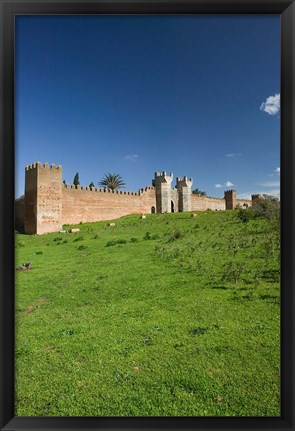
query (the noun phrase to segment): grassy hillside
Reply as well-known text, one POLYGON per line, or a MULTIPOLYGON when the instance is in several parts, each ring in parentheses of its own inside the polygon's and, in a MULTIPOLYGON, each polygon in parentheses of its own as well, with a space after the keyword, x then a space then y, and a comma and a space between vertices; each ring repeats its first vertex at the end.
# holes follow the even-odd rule
POLYGON ((279 352, 280 293, 279 288, 279 251, 268 221, 260 218, 243 222, 236 211, 205 211, 193 219, 189 213, 149 215, 144 220, 132 215, 115 221, 116 227, 109 227, 106 222, 78 225, 82 232, 74 234, 56 233, 39 236, 17 235, 16 266, 29 261, 33 269, 17 273, 16 298, 16 415, 64 416, 279 416, 279 352))

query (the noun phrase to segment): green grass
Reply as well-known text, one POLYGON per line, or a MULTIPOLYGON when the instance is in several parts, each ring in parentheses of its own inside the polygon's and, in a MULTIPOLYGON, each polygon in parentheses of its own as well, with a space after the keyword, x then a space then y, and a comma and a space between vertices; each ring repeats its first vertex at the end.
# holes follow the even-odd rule
POLYGON ((255 219, 243 224, 235 211, 206 211, 193 218, 187 213, 149 215, 145 220, 136 216, 128 216, 115 221, 116 227, 108 227, 106 222, 79 225, 81 232, 74 234, 55 233, 39 236, 16 235, 16 266, 29 261, 33 269, 16 273, 16 414, 26 416, 280 416, 280 326, 279 251, 266 220, 255 219))

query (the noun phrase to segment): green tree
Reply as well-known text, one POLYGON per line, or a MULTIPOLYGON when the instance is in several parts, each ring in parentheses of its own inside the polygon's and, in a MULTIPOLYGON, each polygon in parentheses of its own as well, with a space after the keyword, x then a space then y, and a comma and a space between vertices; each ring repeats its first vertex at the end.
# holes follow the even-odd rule
POLYGON ((74 178, 73 183, 75 186, 76 188, 79 184, 80 186, 79 177, 79 173, 77 172, 74 178))
POLYGON ((273 222, 278 224, 280 221, 280 203, 279 199, 271 195, 263 194, 260 199, 259 199, 253 203, 252 208, 256 216, 266 218, 273 222))
POLYGON ((193 191, 192 189, 192 193, 196 195, 203 196, 207 196, 206 192, 204 191, 202 191, 197 188, 196 187, 193 191))
POLYGON ((119 174, 111 173, 107 173, 109 174, 105 174, 101 181, 98 184, 111 190, 113 190, 121 188, 125 186, 125 183, 122 178, 119 174))

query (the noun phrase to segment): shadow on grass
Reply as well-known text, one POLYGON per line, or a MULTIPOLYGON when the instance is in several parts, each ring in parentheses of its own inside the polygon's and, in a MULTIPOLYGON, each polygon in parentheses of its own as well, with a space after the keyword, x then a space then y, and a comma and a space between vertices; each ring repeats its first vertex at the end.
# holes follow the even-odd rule
POLYGON ((208 286, 212 289, 226 290, 229 289, 225 286, 221 286, 217 285, 218 286, 213 285, 215 286, 208 286))

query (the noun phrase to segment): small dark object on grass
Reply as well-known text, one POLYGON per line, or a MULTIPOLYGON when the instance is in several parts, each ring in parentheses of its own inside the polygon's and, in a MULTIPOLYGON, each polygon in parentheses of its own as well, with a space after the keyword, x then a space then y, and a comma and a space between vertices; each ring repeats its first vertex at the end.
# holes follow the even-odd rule
POLYGON ((42 255, 43 253, 43 251, 36 251, 35 254, 38 255, 42 255))
POLYGON ((208 332, 208 328, 204 327, 195 327, 197 328, 192 328, 188 331, 193 335, 202 335, 207 333, 208 332))
POLYGON ((17 267, 16 270, 19 271, 24 271, 32 269, 32 264, 30 263, 23 263, 23 264, 17 267))
POLYGON ((118 240, 114 240, 108 241, 108 244, 107 242, 106 247, 113 246, 119 244, 126 244, 127 242, 128 241, 124 239, 120 239, 118 240))
POLYGON ((87 249, 87 246, 83 245, 81 245, 76 249, 80 251, 83 250, 87 249))

